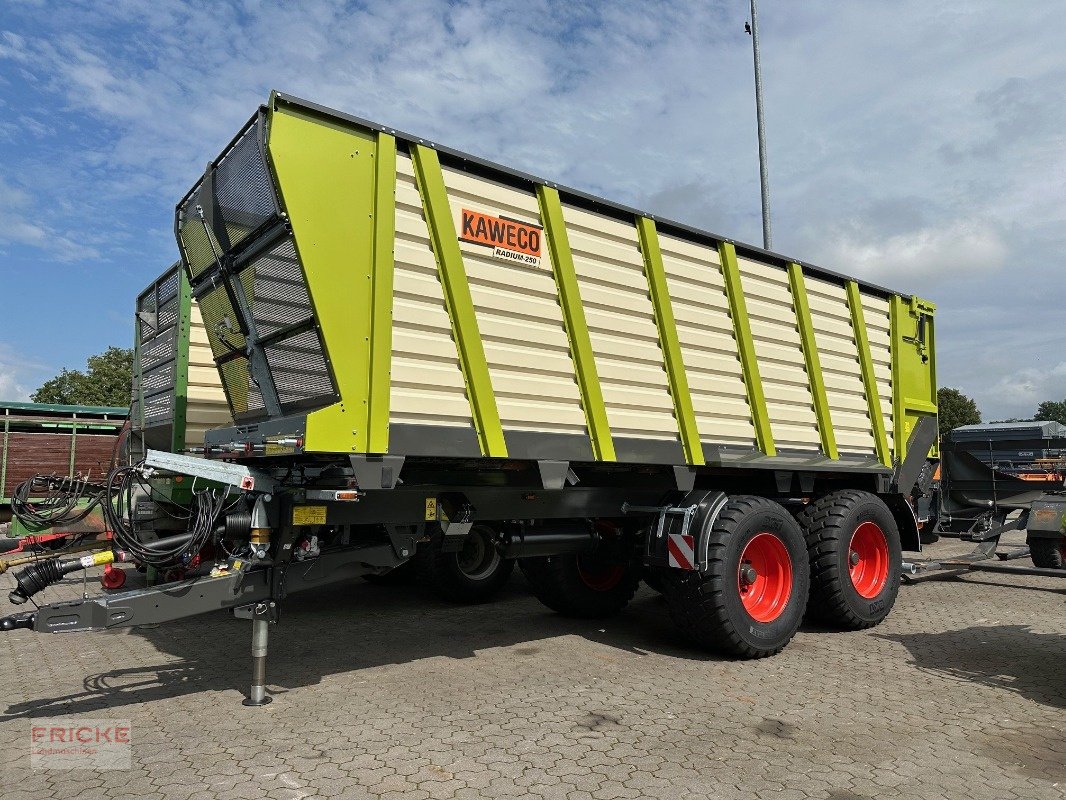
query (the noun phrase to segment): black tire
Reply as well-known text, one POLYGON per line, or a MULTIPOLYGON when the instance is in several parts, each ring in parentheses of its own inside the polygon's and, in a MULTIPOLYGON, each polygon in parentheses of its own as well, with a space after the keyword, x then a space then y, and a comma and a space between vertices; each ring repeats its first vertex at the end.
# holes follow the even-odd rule
POLYGON ((640 583, 641 573, 639 565, 609 560, 595 554, 561 555, 520 559, 520 566, 535 597, 549 608, 564 616, 580 618, 602 618, 618 613, 631 601, 640 583))
POLYGON ((370 573, 362 576, 365 581, 377 586, 395 586, 411 582, 415 576, 415 572, 412 559, 392 569, 387 572, 378 574, 370 573))
POLYGON ((1030 554, 1035 567, 1048 569, 1066 569, 1066 538, 1045 538, 1029 537, 1027 543, 1030 549, 1030 554))
POLYGON ((491 525, 475 524, 464 541, 464 549, 457 552, 442 552, 443 537, 437 536, 420 547, 416 553, 415 560, 419 579, 440 597, 451 602, 467 604, 485 603, 495 597, 509 579, 514 567, 514 560, 500 558, 493 543, 495 532, 491 525))
POLYGON ((664 580, 662 568, 657 568, 645 567, 642 574, 642 580, 648 587, 660 594, 664 592, 664 580))
MULTIPOLYGON (((875 626, 885 619, 894 605, 899 591, 902 562, 902 554, 899 530, 891 511, 881 499, 867 492, 847 490, 832 493, 810 503, 797 517, 807 540, 811 574, 808 614, 810 619, 845 630, 860 630, 875 626), (853 551, 853 537, 866 535, 876 539, 876 534, 869 526, 859 529, 867 523, 873 523, 883 535, 887 553, 886 571, 879 564, 865 559, 870 573, 859 573, 853 578, 851 558, 858 557, 858 547, 853 551)), ((877 544, 879 558, 884 556, 877 544)))
POLYGON ((686 636, 701 647, 745 658, 760 658, 776 654, 792 639, 803 619, 808 595, 809 573, 806 547, 800 527, 792 516, 777 502, 754 496, 736 496, 731 498, 719 514, 711 531, 704 533, 708 538, 708 568, 705 573, 672 569, 664 571, 664 591, 671 617, 686 636), (740 583, 741 557, 750 543, 761 534, 770 534, 787 554, 791 569, 791 580, 787 597, 774 617, 767 621, 757 620, 745 607, 740 583))

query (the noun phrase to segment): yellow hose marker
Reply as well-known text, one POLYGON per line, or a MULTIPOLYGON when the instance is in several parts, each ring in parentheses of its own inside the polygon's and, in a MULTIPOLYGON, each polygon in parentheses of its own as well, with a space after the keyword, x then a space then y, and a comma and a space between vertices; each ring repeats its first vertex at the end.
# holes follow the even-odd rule
POLYGON ((113 552, 109 550, 95 553, 84 556, 79 559, 81 566, 85 568, 110 564, 116 560, 113 552))

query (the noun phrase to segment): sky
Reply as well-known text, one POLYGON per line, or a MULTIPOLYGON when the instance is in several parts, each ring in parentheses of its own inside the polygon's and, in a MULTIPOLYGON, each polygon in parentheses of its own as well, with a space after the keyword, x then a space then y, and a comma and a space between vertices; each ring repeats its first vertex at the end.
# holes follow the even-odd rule
MULTIPOLYGON (((748 0, 597 2, 536 0, 225 2, 0 0, 0 400, 21 400, 62 368, 83 368, 87 357, 111 345, 131 346, 135 295, 178 257, 172 229, 174 205, 274 87, 552 180, 741 241, 762 243, 751 43, 744 31, 748 0)), ((1066 398, 1064 255, 1066 242, 1066 3, 941 0, 761 0, 759 6, 774 251, 937 302, 938 382, 974 396, 986 420, 1031 416, 1040 400, 1066 398)))

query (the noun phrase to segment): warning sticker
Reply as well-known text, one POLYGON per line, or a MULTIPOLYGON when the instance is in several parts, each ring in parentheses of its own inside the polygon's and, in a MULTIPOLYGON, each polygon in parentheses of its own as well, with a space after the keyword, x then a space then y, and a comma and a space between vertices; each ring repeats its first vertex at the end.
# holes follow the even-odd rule
POLYGON ((495 216, 462 208, 460 240, 472 244, 492 248, 494 257, 531 266, 539 266, 541 260, 542 226, 502 216, 495 216))
POLYGON ((685 570, 694 570, 694 536, 686 534, 669 534, 667 542, 668 548, 668 566, 685 570))
POLYGON ((426 498, 425 503, 425 519, 428 521, 437 520, 437 502, 436 498, 426 498))
POLYGON ((296 506, 293 508, 292 523, 295 526, 299 526, 322 525, 326 524, 326 506, 296 506))

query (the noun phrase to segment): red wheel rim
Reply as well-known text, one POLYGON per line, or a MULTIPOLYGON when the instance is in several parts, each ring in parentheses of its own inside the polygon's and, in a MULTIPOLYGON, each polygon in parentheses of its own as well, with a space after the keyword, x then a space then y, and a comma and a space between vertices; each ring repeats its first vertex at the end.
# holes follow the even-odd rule
POLYGON ((625 573, 625 565, 617 564, 597 563, 578 557, 578 573, 581 580, 587 587, 596 591, 608 591, 618 585, 625 573))
POLYGON ((742 552, 738 572, 738 587, 742 603, 748 614, 758 622, 772 622, 781 616, 791 596, 793 580, 791 559, 783 541, 772 533, 763 532, 758 534, 749 541, 742 552))
POLYGON ((879 595, 887 582, 889 573, 889 550, 887 540, 881 528, 875 522, 867 521, 860 524, 852 536, 849 546, 848 553, 850 578, 853 586, 860 596, 870 599, 879 595))

